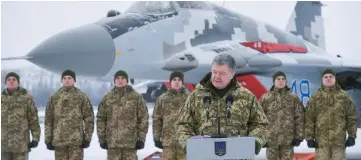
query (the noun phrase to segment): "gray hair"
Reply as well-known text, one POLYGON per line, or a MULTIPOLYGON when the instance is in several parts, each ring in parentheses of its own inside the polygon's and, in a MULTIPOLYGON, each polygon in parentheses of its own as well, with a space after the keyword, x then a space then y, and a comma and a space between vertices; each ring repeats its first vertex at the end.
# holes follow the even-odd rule
POLYGON ((216 56, 215 56, 212 62, 212 66, 214 64, 220 65, 224 65, 226 64, 231 72, 235 72, 236 67, 236 63, 234 58, 231 55, 227 54, 221 54, 216 56))

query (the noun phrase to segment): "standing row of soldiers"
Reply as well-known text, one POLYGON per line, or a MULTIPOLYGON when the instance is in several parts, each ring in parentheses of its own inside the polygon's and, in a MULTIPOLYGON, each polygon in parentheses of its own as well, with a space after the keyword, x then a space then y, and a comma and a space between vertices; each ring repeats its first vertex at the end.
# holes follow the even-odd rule
MULTIPOLYGON (((155 146, 163 150, 163 160, 181 160, 186 159, 186 140, 195 135, 200 135, 202 129, 204 134, 217 134, 216 120, 206 118, 206 110, 202 99, 208 95, 211 99, 209 117, 225 116, 226 105, 225 100, 229 94, 235 98, 230 108, 232 116, 228 122, 241 128, 241 136, 255 136, 255 154, 259 153, 262 147, 267 147, 267 156, 268 160, 293 159, 293 146, 299 146, 302 141, 306 139, 308 147, 316 149, 316 159, 339 160, 345 159, 345 147, 355 146, 356 130, 356 108, 350 96, 335 83, 335 73, 327 68, 322 74, 322 86, 310 99, 305 111, 303 105, 297 96, 293 94, 287 86, 286 75, 282 72, 276 72, 273 77, 274 86, 258 100, 249 90, 239 85, 235 77, 235 60, 231 55, 223 54, 215 57, 212 64, 212 71, 204 76, 192 93, 188 94, 183 86, 184 77, 181 72, 173 72, 170 77, 171 88, 157 99, 152 116, 153 122, 153 137, 155 146), (349 135, 346 141, 346 131, 349 135)), ((148 131, 148 110, 141 95, 128 85, 128 74, 124 71, 117 71, 114 76, 115 87, 104 96, 98 107, 98 112, 96 116, 97 131, 100 147, 107 150, 107 160, 120 159, 137 160, 136 151, 144 148, 145 137, 148 131)), ((74 71, 66 70, 62 75, 63 86, 50 97, 45 112, 45 144, 49 150, 55 150, 55 159, 83 159, 83 149, 89 147, 94 128, 94 115, 91 103, 86 94, 74 86, 76 79, 74 71)), ((24 88, 19 87, 20 77, 15 73, 10 73, 5 77, 6 87, 2 93, 1 115, 1 137, 2 149, 1 158, 9 160, 27 160, 29 149, 37 147, 40 137, 40 127, 36 107, 32 97, 24 88), (33 139, 30 140, 29 130, 33 139)), ((221 134, 237 135, 237 130, 232 127, 225 126, 225 122, 221 121, 221 134)))
MULTIPOLYGON (((122 71, 117 71, 114 76, 115 87, 104 96, 98 107, 97 120, 97 131, 100 147, 107 150, 108 160, 125 159, 133 160, 137 159, 136 150, 143 149, 146 136, 148 130, 149 120, 148 110, 142 96, 133 89, 128 83, 128 76, 126 72, 122 71)), ((62 80, 63 86, 52 95, 49 98, 45 111, 45 143, 48 150, 55 150, 55 160, 80 160, 84 159, 84 149, 89 147, 91 142, 94 130, 94 120, 95 118, 92 105, 87 95, 75 86, 76 76, 72 70, 67 70, 62 73, 62 80)), ((31 95, 23 88, 19 86, 20 78, 18 74, 11 72, 5 78, 6 87, 2 93, 1 101, 1 141, 2 145, 1 154, 1 158, 5 160, 27 160, 31 148, 37 147, 39 142, 41 133, 37 108, 31 95), (31 132, 32 140, 30 140, 29 130, 31 132)))
MULTIPOLYGON (((356 125, 356 108, 351 98, 336 82, 336 73, 330 69, 326 69, 322 74, 322 84, 319 90, 312 95, 305 109, 297 95, 293 94, 287 85, 287 79, 285 74, 280 71, 276 72, 273 76, 273 85, 269 91, 263 95, 258 102, 255 96, 247 89, 239 85, 234 75, 236 66, 234 58, 230 55, 224 54, 215 57, 212 64, 212 71, 204 76, 204 77, 197 85, 194 91, 187 96, 183 94, 175 94, 174 88, 165 93, 159 97, 156 103, 153 115, 153 134, 155 143, 158 148, 162 148, 164 143, 163 158, 167 160, 181 160, 185 159, 186 151, 186 140, 193 136, 201 134, 201 130, 207 134, 213 134, 217 133, 216 121, 207 119, 205 106, 202 99, 206 96, 210 96, 212 104, 210 106, 210 117, 214 117, 218 115, 222 117, 226 117, 226 98, 229 94, 235 97, 231 109, 232 116, 229 122, 234 125, 239 125, 241 129, 241 136, 254 136, 256 141, 255 147, 255 155, 259 153, 262 147, 267 148, 266 154, 268 160, 288 160, 293 159, 294 150, 294 146, 299 146, 301 142, 305 139, 309 148, 315 148, 316 152, 316 159, 321 160, 346 160, 345 148, 350 147, 355 145, 356 134, 357 130, 356 125), (179 115, 179 118, 173 117, 179 115)), ((237 130, 232 127, 227 127, 223 120, 221 124, 222 129, 221 134, 237 135, 237 130)))

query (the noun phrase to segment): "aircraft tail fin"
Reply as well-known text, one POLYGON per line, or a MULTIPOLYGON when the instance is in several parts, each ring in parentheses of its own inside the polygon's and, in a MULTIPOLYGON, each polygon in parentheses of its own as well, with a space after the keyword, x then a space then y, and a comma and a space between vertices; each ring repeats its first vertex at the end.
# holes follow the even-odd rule
POLYGON ((288 23, 286 27, 286 31, 290 32, 295 35, 297 36, 301 36, 303 39, 308 41, 313 44, 322 48, 325 49, 325 45, 324 24, 324 20, 323 20, 321 7, 324 6, 320 1, 298 1, 296 4, 294 9, 289 19, 288 23))

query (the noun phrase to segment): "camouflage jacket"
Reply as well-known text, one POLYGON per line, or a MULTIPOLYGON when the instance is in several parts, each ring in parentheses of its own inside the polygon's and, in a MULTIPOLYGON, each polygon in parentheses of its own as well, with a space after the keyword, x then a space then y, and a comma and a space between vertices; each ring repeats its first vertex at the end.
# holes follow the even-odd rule
MULTIPOLYGON (((227 92, 224 97, 220 97, 206 84, 210 79, 211 75, 209 72, 201 81, 194 91, 188 96, 186 101, 180 112, 180 117, 178 121, 177 136, 181 146, 185 148, 187 139, 188 139, 196 135, 201 135, 202 129, 205 136, 206 135, 217 134, 217 122, 215 118, 207 120, 206 115, 206 107, 202 99, 206 96, 210 96, 212 101, 209 110, 210 117, 220 116, 225 117, 226 115, 226 98, 228 94, 232 94, 234 98, 234 102, 231 106, 231 119, 226 122, 230 125, 234 125, 240 127, 240 136, 254 136, 257 142, 262 146, 266 143, 268 122, 263 110, 255 96, 246 88, 239 86, 239 85, 234 78, 230 83, 234 83, 234 87, 231 87, 227 92)), ((226 126, 225 119, 221 119, 220 126, 221 134, 227 134, 230 136, 237 136, 237 128, 226 126)))
POLYGON ((283 89, 277 89, 272 87, 270 91, 264 94, 260 99, 260 103, 263 108, 268 120, 270 124, 268 128, 269 132, 268 145, 291 145, 293 139, 297 139, 304 140, 304 109, 303 105, 297 96, 291 92, 287 86, 283 89))
POLYGON ((317 92, 313 94, 308 102, 306 109, 305 132, 306 140, 310 140, 315 139, 319 146, 344 146, 346 138, 346 130, 350 137, 356 138, 356 134, 357 130, 356 125, 356 108, 350 96, 344 91, 343 91, 339 85, 335 85, 335 86, 331 88, 327 88, 322 86, 317 92))
POLYGON ((98 107, 97 120, 97 132, 100 144, 106 142, 109 148, 135 148, 136 142, 138 140, 145 142, 146 136, 148 129, 149 124, 148 120, 149 118, 148 109, 142 96, 138 93, 130 86, 127 86, 119 89, 115 87, 109 92, 104 96, 98 107))
POLYGON ((26 89, 19 87, 17 91, 11 94, 7 92, 7 89, 4 89, 1 96, 1 152, 25 152, 29 151, 28 144, 30 141, 30 137, 29 130, 32 136, 32 140, 39 142, 40 138, 41 131, 39 121, 38 112, 32 96, 28 93, 26 89))
POLYGON ((61 87, 58 91, 51 96, 50 97, 46 107, 45 114, 45 144, 51 143, 55 146, 66 146, 81 145, 83 140, 84 139, 90 142, 93 134, 94 128, 94 114, 91 102, 85 93, 84 93, 79 89, 75 87, 61 87))
POLYGON ((163 146, 168 146, 172 145, 174 140, 178 140, 176 139, 175 130, 175 126, 179 116, 179 111, 180 109, 183 105, 187 97, 187 93, 184 87, 183 89, 183 86, 179 92, 175 90, 171 89, 161 95, 157 100, 155 104, 152 116, 153 124, 153 139, 157 140, 161 140, 163 146))

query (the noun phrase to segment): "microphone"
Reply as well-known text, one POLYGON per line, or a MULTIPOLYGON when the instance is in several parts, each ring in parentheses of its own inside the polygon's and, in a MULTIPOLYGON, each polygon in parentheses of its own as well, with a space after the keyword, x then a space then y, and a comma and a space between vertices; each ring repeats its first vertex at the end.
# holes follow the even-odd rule
POLYGON ((227 96, 226 99, 226 105, 227 107, 226 112, 226 116, 229 120, 231 116, 230 106, 232 105, 232 104, 234 100, 233 94, 232 96, 231 94, 227 96))
POLYGON ((203 101, 206 106, 206 115, 208 121, 209 118, 209 106, 211 103, 211 98, 209 96, 205 96, 203 99, 203 101))

